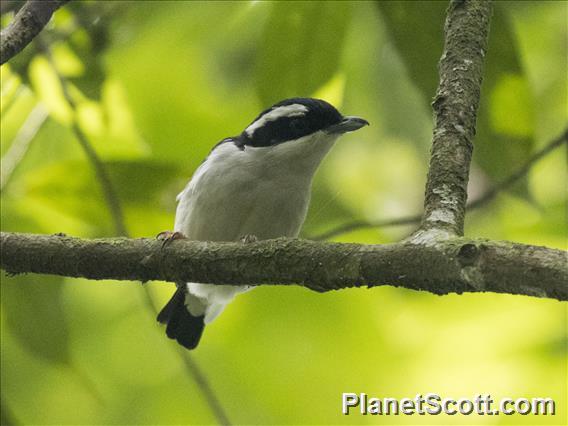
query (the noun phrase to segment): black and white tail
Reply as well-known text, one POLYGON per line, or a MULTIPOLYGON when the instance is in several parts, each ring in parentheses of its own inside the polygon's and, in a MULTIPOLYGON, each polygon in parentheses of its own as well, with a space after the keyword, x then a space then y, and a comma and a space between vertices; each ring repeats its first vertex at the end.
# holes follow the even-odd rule
POLYGON ((169 338, 177 340, 177 342, 188 349, 194 349, 198 344, 202 335, 205 326, 204 319, 204 315, 195 316, 190 313, 186 304, 187 286, 183 284, 178 286, 174 295, 157 316, 159 322, 167 325, 166 329, 166 333, 169 338))

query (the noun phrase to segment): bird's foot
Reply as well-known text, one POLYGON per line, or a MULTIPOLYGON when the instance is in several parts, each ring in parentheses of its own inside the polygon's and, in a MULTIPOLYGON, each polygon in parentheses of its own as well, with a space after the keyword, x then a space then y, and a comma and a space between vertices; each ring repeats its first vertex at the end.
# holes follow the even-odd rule
POLYGON ((258 239, 255 235, 249 234, 248 234, 240 237, 240 241, 245 244, 257 242, 258 240, 258 239))
POLYGON ((175 231, 176 232, 168 231, 164 231, 157 234, 156 239, 161 240, 162 242, 162 248, 171 243, 172 241, 180 239, 185 239, 187 238, 183 233, 175 231))

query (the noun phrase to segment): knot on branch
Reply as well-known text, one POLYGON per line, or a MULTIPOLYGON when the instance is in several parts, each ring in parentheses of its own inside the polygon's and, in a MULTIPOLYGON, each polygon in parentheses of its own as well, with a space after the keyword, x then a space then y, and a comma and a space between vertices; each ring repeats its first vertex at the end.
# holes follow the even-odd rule
POLYGON ((462 267, 471 266, 475 264, 480 255, 480 249, 474 244, 468 243, 461 246, 458 252, 457 257, 458 261, 462 267))
POLYGON ((457 253, 457 261, 461 268, 460 275, 466 284, 476 291, 486 291, 486 280, 483 272, 483 268, 480 259, 484 249, 483 245, 478 245, 474 243, 466 243, 461 245, 457 253))

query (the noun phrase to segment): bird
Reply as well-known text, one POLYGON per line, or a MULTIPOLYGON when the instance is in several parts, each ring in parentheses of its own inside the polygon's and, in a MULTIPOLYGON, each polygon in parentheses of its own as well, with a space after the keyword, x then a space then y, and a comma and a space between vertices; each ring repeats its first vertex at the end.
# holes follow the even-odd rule
MULTIPOLYGON (((263 240, 281 237, 297 237, 307 214, 313 177, 319 165, 341 135, 361 128, 369 124, 367 120, 354 116, 344 116, 331 104, 321 99, 297 97, 283 100, 262 111, 238 136, 225 138, 215 145, 177 198, 174 230, 162 232, 158 236, 166 242, 179 238, 201 241, 230 242, 263 240)), ((249 290, 251 286, 239 286, 190 283, 177 283, 175 293, 158 315, 157 320, 166 325, 166 335, 188 349, 195 349, 200 341, 205 325, 211 323, 237 294, 249 290)))

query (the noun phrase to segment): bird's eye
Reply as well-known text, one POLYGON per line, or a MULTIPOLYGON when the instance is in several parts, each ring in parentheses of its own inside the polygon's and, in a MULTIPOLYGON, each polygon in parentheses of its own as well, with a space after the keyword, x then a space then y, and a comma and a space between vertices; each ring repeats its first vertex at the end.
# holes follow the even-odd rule
POLYGON ((291 129, 297 132, 302 132, 306 130, 307 126, 307 124, 305 120, 299 119, 294 119, 296 120, 292 120, 290 124, 291 129))

